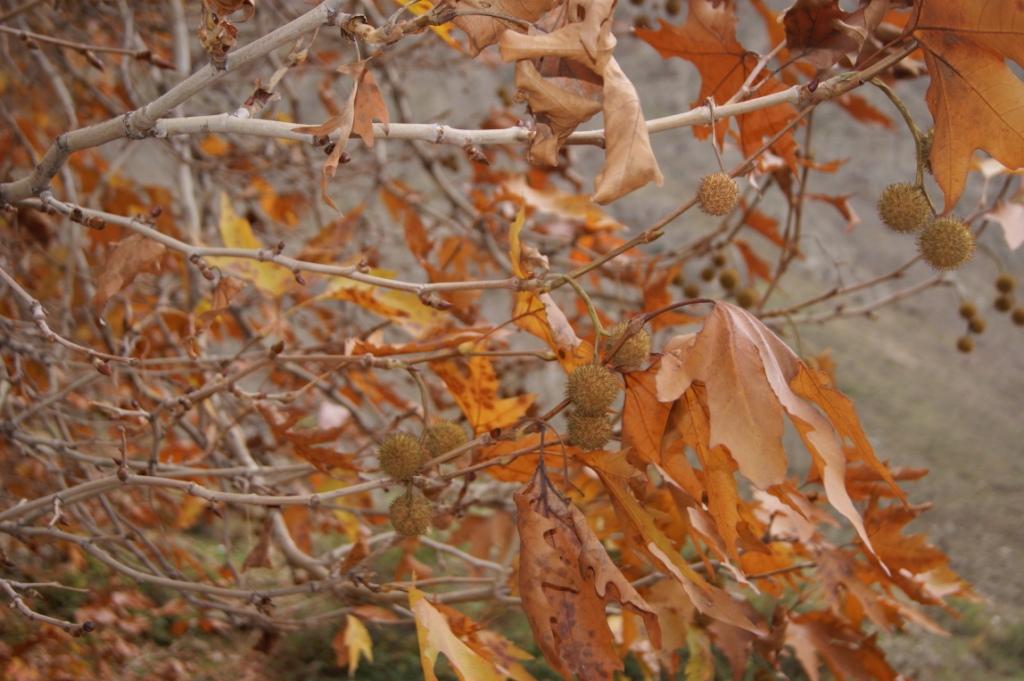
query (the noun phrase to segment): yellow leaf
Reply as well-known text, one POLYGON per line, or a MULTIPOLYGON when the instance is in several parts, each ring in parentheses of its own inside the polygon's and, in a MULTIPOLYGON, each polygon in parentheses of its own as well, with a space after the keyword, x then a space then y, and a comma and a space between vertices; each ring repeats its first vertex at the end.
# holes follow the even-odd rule
MULTIPOLYGON (((358 305, 369 311, 391 320, 411 334, 414 338, 422 338, 429 335, 443 323, 445 316, 442 312, 423 303, 418 296, 411 292, 380 288, 374 285, 342 278, 334 278, 325 292, 306 302, 315 302, 327 299, 344 300, 358 305)), ((368 272, 374 276, 390 279, 396 274, 389 270, 374 269, 368 272)))
MULTIPOLYGON (((206 259, 210 264, 221 268, 249 281, 259 288, 273 295, 279 295, 295 284, 294 274, 289 270, 277 264, 229 256, 214 256, 206 259)), ((247 220, 236 213, 227 194, 222 192, 220 203, 220 233, 224 245, 229 248, 256 250, 264 249, 263 245, 253 233, 251 226, 247 220)))
POLYGON ((466 371, 462 369, 459 362, 448 360, 431 362, 431 368, 444 381, 453 397, 473 427, 475 434, 510 425, 519 420, 537 397, 532 394, 523 394, 508 398, 498 398, 499 381, 492 363, 486 356, 472 356, 465 361, 466 371))
POLYGON ((365 657, 368 662, 373 663, 372 639, 367 629, 359 618, 349 614, 344 627, 338 631, 332 642, 336 655, 336 661, 339 667, 348 667, 348 678, 354 678, 361 658, 365 657))
POLYGON ((509 255, 513 272, 518 278, 526 278, 528 277, 521 263, 521 254, 522 250, 521 239, 521 234, 525 221, 525 211, 521 206, 516 217, 509 229, 509 255))
POLYGON ((410 607, 415 618, 420 651, 420 656, 424 677, 428 681, 437 681, 434 669, 438 656, 442 653, 446 656, 460 681, 501 681, 505 676, 498 673, 492 664, 470 648, 453 633, 447 620, 442 613, 427 601, 423 592, 414 587, 409 590, 410 607))
MULTIPOLYGON (((462 51, 459 43, 451 34, 453 24, 449 22, 438 26, 430 26, 431 30, 441 39, 452 48, 462 51)), ((427 13, 433 9, 434 3, 429 0, 420 0, 417 2, 396 2, 396 4, 404 6, 410 13, 416 16, 420 16, 427 13)))

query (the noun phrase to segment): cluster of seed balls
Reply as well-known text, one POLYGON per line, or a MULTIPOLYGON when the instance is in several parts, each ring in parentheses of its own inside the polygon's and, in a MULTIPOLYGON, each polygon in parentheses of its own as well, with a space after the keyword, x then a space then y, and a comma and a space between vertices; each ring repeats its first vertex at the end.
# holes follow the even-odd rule
POLYGON ((937 270, 943 271, 958 269, 972 257, 975 247, 974 237, 964 222, 952 216, 934 217, 928 200, 922 188, 910 183, 895 183, 886 187, 879 198, 877 207, 880 218, 889 228, 901 233, 918 233, 917 242, 918 249, 924 261, 937 270))
MULTIPOLYGON (((996 277, 994 283, 997 293, 993 306, 999 313, 1009 313, 1013 323, 1019 326, 1024 326, 1024 306, 1015 307, 1014 291, 1017 283, 1015 277, 1007 273, 1002 273, 996 277)), ((974 340, 970 334, 980 334, 984 332, 987 326, 986 321, 979 313, 977 307, 972 303, 968 301, 962 303, 959 309, 959 313, 966 321, 969 334, 957 339, 957 348, 960 352, 969 353, 973 351, 975 346, 974 340)))
MULTIPOLYGON (((380 443, 377 454, 382 471, 394 479, 408 483, 427 461, 466 444, 469 439, 464 429, 452 421, 442 420, 429 425, 419 437, 405 432, 397 432, 387 435, 380 443)), ((427 531, 434 513, 432 505, 420 489, 409 483, 405 493, 394 500, 389 509, 390 520, 397 533, 403 536, 417 536, 427 531)))
MULTIPOLYGON (((587 451, 600 449, 612 438, 612 424, 607 411, 622 388, 614 372, 602 364, 589 364, 578 367, 569 375, 566 391, 572 410, 567 417, 568 435, 569 442, 587 451)), ((643 327, 630 334, 629 322, 623 322, 611 328, 602 348, 606 363, 618 371, 627 372, 645 368, 650 354, 651 340, 649 332, 643 327)))

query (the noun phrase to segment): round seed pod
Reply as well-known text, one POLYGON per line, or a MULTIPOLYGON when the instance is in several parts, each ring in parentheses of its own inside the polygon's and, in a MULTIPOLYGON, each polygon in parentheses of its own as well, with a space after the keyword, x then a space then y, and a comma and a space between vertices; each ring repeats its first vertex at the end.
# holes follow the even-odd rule
POLYGON ((570 443, 578 446, 586 451, 590 451, 600 449, 605 446, 612 436, 612 426, 607 416, 603 415, 597 416, 589 416, 577 413, 573 413, 567 417, 568 437, 570 443))
POLYGON ((715 252, 712 257, 712 263, 714 266, 719 268, 724 266, 726 264, 727 260, 726 256, 720 252, 715 252))
POLYGON ((719 283, 724 290, 731 291, 739 284, 740 277, 738 272, 733 269, 722 270, 719 276, 719 283))
POLYGON ((402 432, 396 432, 388 435, 383 439, 378 449, 378 457, 382 470, 388 475, 398 480, 406 481, 412 478, 420 468, 428 456, 427 452, 420 439, 410 434, 402 432))
POLYGON ((925 261, 937 270, 951 270, 959 268, 972 257, 975 246, 974 238, 966 224, 960 220, 952 217, 945 217, 932 220, 920 234, 918 240, 918 248, 925 261))
POLYGON ((959 313, 961 317, 968 320, 976 316, 977 316, 977 308, 973 303, 965 301, 959 306, 959 313))
POLYGON ((411 487, 402 495, 396 498, 391 504, 389 510, 390 521, 396 532, 403 536, 416 536, 424 534, 430 526, 433 510, 430 502, 419 489, 411 487))
POLYGON ((651 341, 650 333, 643 327, 623 340, 628 328, 628 322, 622 322, 610 329, 610 336, 604 340, 604 353, 606 361, 611 362, 614 367, 623 371, 633 371, 641 369, 646 365, 650 355, 651 341), (613 356, 609 354, 618 346, 613 356))
POLYGON ((1016 285, 1016 279, 1012 274, 1004 273, 997 276, 994 283, 997 290, 1001 293, 1009 293, 1013 291, 1016 285))
POLYGON ((994 308, 1000 312, 1008 312, 1013 309, 1015 301, 1014 296, 1008 293, 1004 293, 996 298, 994 302, 994 308))
POLYGON ((985 319, 979 316, 971 318, 968 322, 968 327, 971 332, 976 334, 980 334, 984 332, 987 326, 985 319))
POLYGON ((962 353, 971 353, 974 349, 974 342, 972 338, 968 336, 963 336, 958 339, 956 345, 957 349, 962 353))
POLYGON ((695 283, 688 283, 684 288, 684 295, 688 298, 695 298, 699 297, 701 290, 699 285, 695 283))
POLYGON ((714 279, 716 274, 716 271, 714 267, 707 267, 702 269, 700 273, 700 278, 704 281, 708 282, 714 279))
POLYGON ((600 365, 587 364, 577 367, 569 376, 567 386, 567 396, 579 414, 589 416, 603 415, 605 410, 613 403, 621 388, 619 381, 611 371, 600 365))
POLYGON ((702 210, 709 215, 720 216, 728 214, 737 205, 739 193, 738 184, 725 172, 716 172, 703 177, 698 192, 698 202, 702 210))
POLYGON ((1011 315, 1011 319, 1015 325, 1024 326, 1024 307, 1018 307, 1013 310, 1011 315))
POLYGON ((883 191, 878 201, 877 208, 880 217, 884 224, 895 231, 903 233, 916 231, 925 225, 931 217, 931 209, 926 196, 920 188, 910 183, 895 183, 887 186, 883 191))
POLYGON ((749 309, 758 301, 758 295, 756 289, 748 287, 740 290, 736 295, 736 303, 740 308, 749 309))
POLYGON ((424 432, 423 441, 431 459, 463 445, 469 440, 465 431, 460 425, 448 420, 443 420, 431 424, 424 432))

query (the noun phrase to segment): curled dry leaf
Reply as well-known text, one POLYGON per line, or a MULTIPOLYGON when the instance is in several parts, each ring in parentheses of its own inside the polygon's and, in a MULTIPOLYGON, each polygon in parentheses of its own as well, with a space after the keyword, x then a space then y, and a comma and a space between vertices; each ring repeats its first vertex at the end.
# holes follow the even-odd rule
POLYGON ((566 678, 578 678, 584 681, 610 681, 623 669, 605 613, 606 603, 615 602, 642 617, 649 636, 656 647, 660 647, 660 628, 656 613, 617 568, 579 510, 559 495, 540 469, 534 477, 515 497, 521 546, 519 569, 519 583, 523 606, 537 642, 547 661, 566 678))
POLYGON ((704 385, 709 424, 709 446, 724 446, 738 466, 739 472, 761 489, 784 483, 788 460, 782 445, 783 413, 788 415, 812 457, 814 464, 820 474, 830 503, 853 524, 865 545, 871 545, 860 516, 846 488, 847 455, 843 445, 850 447, 850 458, 858 459, 878 471, 896 489, 888 471, 877 459, 848 398, 828 384, 824 377, 811 370, 771 331, 750 313, 728 303, 716 303, 698 335, 676 337, 669 342, 657 378, 658 399, 667 403, 680 399, 695 382, 704 385))
MULTIPOLYGON (((457 0, 456 9, 471 13, 474 9, 486 12, 491 15, 503 15, 531 23, 539 19, 558 3, 553 0, 457 0)), ((493 16, 466 14, 454 18, 453 23, 467 34, 470 54, 475 55, 485 48, 496 43, 506 30, 523 30, 521 24, 502 20, 493 16)))
POLYGON ((516 62, 516 84, 521 97, 525 98, 538 123, 538 129, 531 141, 527 161, 538 165, 554 167, 558 165, 557 156, 559 150, 578 125, 588 120, 601 110, 600 88, 597 84, 583 80, 561 77, 543 77, 529 59, 516 62))
POLYGON ((99 275, 92 304, 100 313, 109 299, 131 284, 137 275, 143 272, 156 270, 166 249, 165 245, 139 234, 133 234, 118 243, 108 257, 104 266, 99 275))

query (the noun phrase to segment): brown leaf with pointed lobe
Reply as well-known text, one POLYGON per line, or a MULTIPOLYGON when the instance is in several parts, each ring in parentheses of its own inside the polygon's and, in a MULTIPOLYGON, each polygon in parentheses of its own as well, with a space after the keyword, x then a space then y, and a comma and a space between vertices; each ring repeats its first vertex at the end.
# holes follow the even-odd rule
POLYGON ((580 456, 597 474, 610 495, 627 532, 636 546, 640 547, 663 572, 678 581, 697 610, 711 618, 724 621, 757 634, 763 634, 766 630, 757 620, 753 610, 733 598, 728 592, 709 583, 684 560, 669 538, 657 527, 653 518, 637 500, 629 488, 629 477, 635 471, 626 463, 624 455, 599 454, 587 453, 580 456))
POLYGON ((387 107, 372 72, 368 69, 365 62, 360 62, 355 65, 349 65, 340 69, 345 73, 351 74, 355 81, 356 94, 353 103, 353 115, 352 132, 359 136, 367 147, 372 147, 374 143, 373 123, 374 119, 388 125, 390 119, 387 107))
POLYGON ((660 646, 660 629, 656 613, 617 568, 579 510, 555 492, 542 470, 515 497, 521 546, 519 569, 520 595, 536 641, 549 664, 566 678, 578 678, 584 681, 612 681, 616 672, 623 669, 605 613, 606 602, 615 602, 643 617, 648 634, 655 646, 660 646))
MULTIPOLYGON (((686 23, 675 27, 661 20, 659 30, 637 29, 635 34, 656 49, 663 58, 676 57, 692 62, 701 74, 701 90, 691 106, 701 105, 712 96, 716 103, 723 104, 737 93, 758 61, 758 56, 741 46, 736 36, 736 18, 732 1, 715 4, 708 0, 691 0, 686 23)), ((764 138, 778 132, 797 115, 796 109, 788 104, 780 104, 736 117, 740 132, 740 146, 744 155, 750 155, 760 147, 764 138)), ((796 169, 795 143, 791 130, 772 146, 775 153, 796 169)), ((751 96, 760 96, 784 90, 785 86, 775 78, 765 76, 751 96)), ((715 123, 716 138, 720 145, 730 124, 728 119, 715 123)), ((708 126, 694 126, 694 134, 701 139, 707 138, 708 126)))
POLYGON ((1024 84, 1006 62, 1009 58, 1024 66, 1024 15, 1017 0, 995 0, 990 2, 924 2, 920 4, 914 35, 925 49, 925 61, 931 80, 925 99, 935 122, 930 162, 935 178, 945 197, 944 210, 949 212, 962 194, 975 149, 983 149, 1004 165, 1014 169, 1024 167, 1024 107, 1019 106, 1024 97, 1024 84))
POLYGON ((786 631, 786 643, 793 647, 797 659, 803 667, 811 681, 821 680, 820 667, 823 661, 832 675, 838 681, 895 681, 900 678, 887 662, 883 652, 876 644, 873 636, 866 636, 845 622, 826 612, 815 611, 801 614, 789 613, 786 631))
POLYGON ((785 13, 783 19, 787 46, 798 57, 806 60, 819 69, 824 69, 846 58, 847 66, 855 64, 865 42, 884 17, 888 10, 889 0, 871 0, 853 12, 845 12, 839 5, 839 0, 797 0, 785 13))
POLYGON ((480 433, 510 425, 519 420, 537 397, 533 394, 524 394, 503 398, 498 397, 499 379, 490 358, 476 355, 462 360, 438 360, 430 362, 430 367, 445 383, 449 391, 476 433, 480 433))
POLYGON ((100 271, 92 303, 96 310, 101 312, 107 301, 132 283, 139 273, 157 270, 161 259, 166 250, 165 245, 139 234, 133 234, 117 244, 109 255, 102 270, 100 271))
POLYGON ((625 387, 625 394, 622 419, 622 446, 629 449, 646 463, 660 464, 662 440, 668 422, 671 405, 658 401, 655 382, 659 364, 655 363, 643 372, 629 372, 624 375, 625 387))
POLYGON ((675 337, 666 347, 657 379, 658 398, 663 401, 676 401, 697 381, 705 386, 710 428, 710 447, 724 445, 738 465, 740 472, 762 490, 784 482, 788 462, 782 445, 783 413, 788 415, 812 457, 831 505, 850 521, 866 545, 871 546, 861 518, 845 485, 847 454, 844 450, 844 439, 852 442, 851 456, 882 470, 847 398, 830 386, 823 385, 783 342, 755 316, 729 303, 717 302, 699 334, 675 337))
POLYGON ((604 74, 617 41, 611 31, 611 22, 615 0, 589 0, 585 2, 574 0, 572 8, 567 9, 571 21, 549 32, 530 34, 508 31, 501 36, 500 43, 501 58, 505 61, 515 61, 527 59, 549 59, 556 58, 569 59, 586 66, 596 74, 604 74), (579 8, 579 12, 573 12, 574 8, 579 8))

